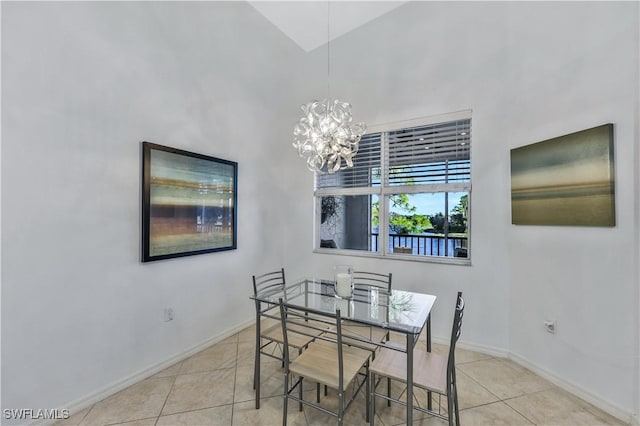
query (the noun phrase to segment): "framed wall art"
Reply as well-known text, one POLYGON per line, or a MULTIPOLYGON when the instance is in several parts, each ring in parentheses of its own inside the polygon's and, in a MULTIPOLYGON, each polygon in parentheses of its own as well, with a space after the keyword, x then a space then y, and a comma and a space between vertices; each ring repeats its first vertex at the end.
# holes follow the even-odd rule
POLYGON ((237 162, 230 161, 147 142, 142 142, 142 262, 152 261, 236 249, 237 243, 237 162))
POLYGON ((512 223, 520 225, 615 226, 615 188, 613 123, 600 126, 543 141, 511 150, 511 195, 512 223))

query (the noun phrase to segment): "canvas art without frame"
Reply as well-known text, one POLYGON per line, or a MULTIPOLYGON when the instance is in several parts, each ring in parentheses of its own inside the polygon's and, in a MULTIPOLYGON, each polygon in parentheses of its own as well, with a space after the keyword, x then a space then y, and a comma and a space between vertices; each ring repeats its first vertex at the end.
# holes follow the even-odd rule
POLYGON ((613 123, 600 126, 547 140, 511 150, 511 191, 512 223, 520 225, 564 225, 587 226, 615 226, 615 195, 613 141, 613 123))

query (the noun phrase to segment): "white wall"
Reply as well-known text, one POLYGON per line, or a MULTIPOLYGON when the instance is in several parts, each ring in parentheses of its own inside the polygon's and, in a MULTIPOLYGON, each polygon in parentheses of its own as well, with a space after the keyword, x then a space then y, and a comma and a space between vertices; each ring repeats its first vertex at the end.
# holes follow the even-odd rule
MULTIPOLYGON (((450 330, 450 321, 456 290, 463 290, 467 303, 461 343, 507 354, 627 420, 638 410, 636 360, 638 356, 638 284, 636 268, 638 223, 635 211, 638 189, 634 168, 638 168, 638 3, 542 3, 414 2, 401 7, 358 30, 332 42, 332 95, 352 102, 355 119, 374 124, 473 109, 472 267, 352 257, 348 261, 359 267, 394 272, 394 285, 405 289, 431 292, 439 297, 433 317, 435 335, 445 338, 450 330), (510 149, 609 122, 615 123, 616 193, 617 226, 612 228, 513 226, 510 217, 510 149), (558 334, 547 334, 541 324, 546 318, 558 320, 558 334)), ((301 273, 312 263, 318 274, 329 274, 331 266, 346 259, 324 254, 310 254, 312 201, 309 196, 296 212, 300 217, 291 229, 306 237, 286 247, 286 261, 301 273)), ((320 48, 309 57, 308 68, 321 67, 327 53, 320 48)), ((305 194, 312 192, 301 165, 296 193, 305 194)))
MULTIPOLYGON (((635 375, 637 383, 635 393, 636 406, 633 425, 640 426, 640 232, 635 232, 636 243, 635 246, 635 257, 636 273, 635 280, 637 285, 636 298, 637 302, 636 315, 636 322, 637 326, 636 333, 636 373, 635 375)), ((636 120, 635 129, 635 165, 634 169, 635 173, 635 189, 640 188, 640 120, 636 120)), ((640 230, 640 197, 635 197, 635 222, 636 230, 640 230)), ((637 92, 636 96, 635 111, 635 116, 640 118, 640 83, 636 88, 637 92)), ((636 30, 636 39, 640 40, 640 24, 636 30)), ((638 55, 637 62, 637 69, 640 74, 640 55, 638 55)), ((640 22, 640 6, 637 10, 638 21, 640 22)))
POLYGON ((283 265, 283 186, 273 162, 291 145, 282 143, 281 131, 273 126, 294 103, 288 99, 294 62, 299 62, 303 52, 246 3, 122 2, 2 3, 2 408, 65 408, 185 351, 228 332, 252 318, 252 305, 248 299, 252 272, 283 265), (238 250, 144 264, 140 263, 140 142, 144 140, 223 158, 239 161, 238 250), (175 321, 163 323, 163 307, 174 307, 175 321))

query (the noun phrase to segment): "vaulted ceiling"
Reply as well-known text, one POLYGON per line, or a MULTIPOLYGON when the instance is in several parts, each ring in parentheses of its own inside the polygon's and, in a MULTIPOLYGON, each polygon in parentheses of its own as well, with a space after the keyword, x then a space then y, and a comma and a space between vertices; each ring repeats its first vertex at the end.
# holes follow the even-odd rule
POLYGON ((249 3, 271 22, 303 49, 308 52, 322 45, 355 29, 402 5, 406 1, 334 1, 330 2, 312 1, 250 1, 249 3))

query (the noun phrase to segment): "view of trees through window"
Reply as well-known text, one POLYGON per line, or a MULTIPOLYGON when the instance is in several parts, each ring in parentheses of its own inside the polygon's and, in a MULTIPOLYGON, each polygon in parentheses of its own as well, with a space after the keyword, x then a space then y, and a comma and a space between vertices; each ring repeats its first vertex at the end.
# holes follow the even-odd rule
MULTIPOLYGON (((467 241, 468 202, 469 194, 465 192, 441 192, 443 193, 395 194, 389 196, 388 207, 388 230, 389 252, 420 255, 464 257, 467 241)), ((373 234, 377 234, 379 230, 379 221, 373 219, 380 216, 376 214, 372 218, 373 234)), ((379 208, 379 204, 375 204, 372 209, 375 213, 379 208)))

